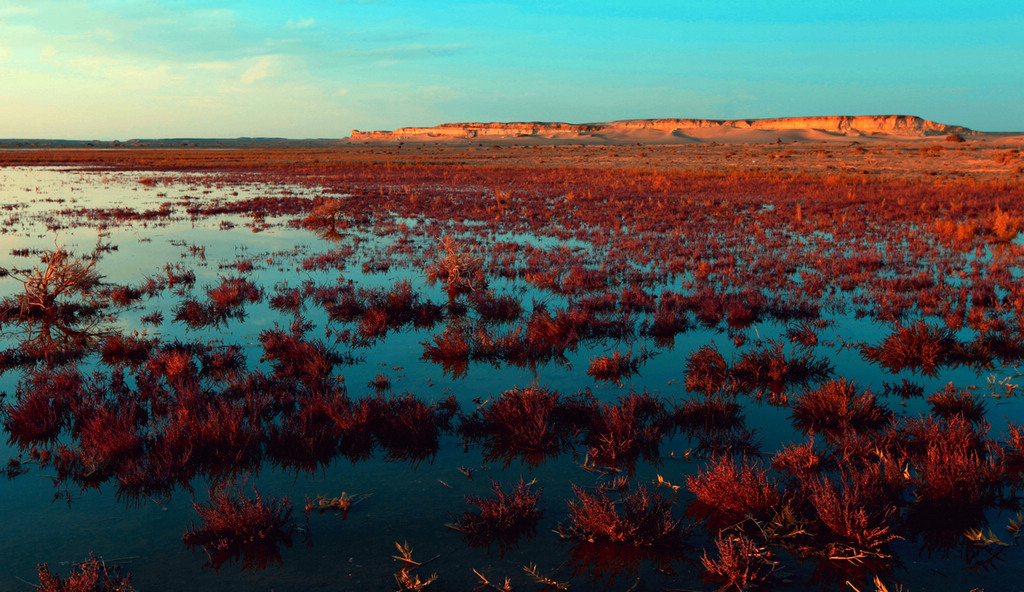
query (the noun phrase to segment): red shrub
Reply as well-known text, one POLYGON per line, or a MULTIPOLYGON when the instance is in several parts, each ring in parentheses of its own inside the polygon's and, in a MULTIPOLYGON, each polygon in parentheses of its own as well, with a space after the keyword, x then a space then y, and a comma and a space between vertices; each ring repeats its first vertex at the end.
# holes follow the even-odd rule
POLYGON ((82 393, 82 377, 75 371, 63 371, 39 370, 29 374, 26 380, 19 388, 18 402, 3 405, 4 425, 10 435, 10 441, 25 446, 33 443, 51 441, 55 440, 63 428, 67 426, 74 406, 82 393))
POLYGON ((813 438, 807 442, 799 444, 784 445, 782 450, 776 453, 771 465, 776 469, 783 471, 803 481, 817 475, 822 467, 823 461, 821 454, 815 450, 813 438))
POLYGON ((232 309, 240 307, 247 303, 257 303, 263 299, 263 291, 258 285, 243 277, 229 278, 224 277, 217 286, 206 290, 212 306, 217 309, 232 309))
POLYGON ((954 362, 958 345, 951 331, 944 327, 934 327, 921 320, 911 326, 899 328, 891 334, 878 346, 863 346, 861 350, 862 356, 867 360, 878 364, 889 371, 895 373, 908 369, 930 376, 936 376, 938 367, 954 362))
POLYGON ((458 404, 452 396, 434 405, 428 405, 411 394, 405 394, 388 397, 378 396, 369 400, 373 414, 372 432, 377 441, 384 449, 388 459, 424 460, 437 453, 439 433, 450 430, 451 419, 458 410, 458 404))
POLYGON ((727 385, 730 379, 729 367, 725 359, 714 345, 704 345, 688 357, 686 365, 686 389, 692 392, 699 392, 708 395, 722 389, 727 385))
POLYGON ((742 534, 721 534, 714 540, 718 553, 717 559, 710 559, 705 551, 701 561, 707 579, 721 584, 720 590, 734 589, 740 591, 754 590, 766 584, 774 572, 777 563, 771 559, 767 550, 759 548, 752 540, 742 534))
POLYGON ((770 387, 773 391, 782 390, 791 385, 802 385, 826 379, 833 373, 833 367, 826 358, 815 358, 809 353, 793 353, 789 357, 784 353, 782 342, 769 341, 765 347, 746 351, 741 356, 740 361, 736 363, 732 371, 732 376, 739 388, 744 391, 762 387, 770 387))
POLYGON ((294 323, 289 333, 277 328, 265 330, 259 334, 265 353, 263 359, 272 363, 275 376, 283 380, 295 380, 307 385, 321 385, 330 381, 334 366, 338 360, 319 339, 306 339, 305 334, 310 328, 309 324, 294 323))
POLYGON ((210 501, 206 504, 195 503, 194 507, 203 520, 198 527, 194 526, 183 535, 183 540, 189 548, 203 547, 209 555, 209 564, 217 570, 225 563, 241 557, 247 570, 263 569, 272 563, 281 563, 279 545, 291 546, 291 505, 287 498, 281 499, 271 498, 268 502, 254 489, 255 498, 248 498, 241 495, 232 482, 210 488, 210 501))
POLYGON ((612 356, 599 356, 591 359, 587 374, 598 380, 612 381, 616 382, 638 373, 640 367, 647 357, 645 353, 634 357, 631 350, 625 354, 614 352, 612 356))
POLYGON ((486 498, 473 495, 466 496, 467 503, 480 509, 474 512, 465 511, 460 519, 454 519, 451 527, 465 534, 467 541, 474 545, 487 545, 496 540, 504 548, 508 548, 522 535, 532 536, 542 513, 537 508, 542 488, 532 491, 532 481, 529 485, 521 479, 518 484, 510 493, 505 493, 497 481, 492 482, 492 497, 486 498))
POLYGON ((835 539, 825 551, 829 557, 848 555, 855 558, 865 553, 879 555, 883 546, 899 537, 893 532, 898 509, 886 492, 886 488, 873 470, 844 470, 840 471, 838 481, 824 477, 806 482, 808 498, 818 517, 835 539))
POLYGON ((736 523, 749 515, 761 520, 769 518, 780 509, 784 498, 778 486, 759 463, 748 460, 746 456, 742 456, 737 463, 726 457, 719 458, 695 476, 687 477, 687 488, 697 496, 688 511, 699 516, 707 516, 713 525, 728 525, 736 523))
POLYGON ((970 422, 978 423, 984 419, 986 408, 985 403, 981 400, 971 391, 954 387, 950 382, 946 387, 930 396, 928 400, 933 412, 937 416, 948 419, 954 416, 959 416, 970 422))
POLYGON ((103 362, 109 365, 124 364, 135 366, 146 361, 158 340, 149 340, 141 338, 136 335, 129 336, 122 333, 112 333, 105 338, 101 346, 101 353, 103 362))
POLYGON ((673 417, 674 423, 686 433, 695 434, 728 431, 742 424, 743 418, 740 405, 735 401, 719 395, 710 394, 700 399, 689 399, 676 409, 673 417))
POLYGON ((889 421, 892 412, 878 404, 873 394, 868 389, 860 393, 852 382, 843 378, 827 382, 818 388, 806 391, 798 400, 793 403, 792 418, 796 427, 805 432, 821 432, 830 437, 840 436, 850 431, 860 432, 880 429, 889 421))
POLYGON ((620 399, 619 404, 598 403, 584 440, 588 448, 589 461, 595 466, 619 469, 624 468, 631 473, 638 458, 642 455, 649 461, 657 461, 660 442, 664 438, 668 415, 663 404, 648 393, 632 393, 620 399))
POLYGON ((482 442, 486 449, 486 455, 491 458, 501 458, 509 462, 516 456, 530 462, 537 462, 545 456, 557 454, 566 448, 578 430, 589 423, 593 404, 579 398, 567 400, 558 393, 538 387, 521 388, 517 387, 503 393, 499 398, 463 419, 458 430, 464 437, 482 442))
POLYGON ((620 498, 621 511, 605 492, 587 493, 584 489, 574 485, 573 488, 579 502, 568 501, 571 525, 561 534, 591 542, 607 542, 642 547, 669 547, 678 544, 688 532, 681 522, 672 516, 672 502, 642 486, 620 498))
POLYGON ((67 579, 51 574, 46 563, 38 565, 37 569, 40 583, 36 589, 40 592, 133 592, 135 588, 131 587, 131 574, 123 571, 120 567, 107 566, 105 562, 90 553, 88 560, 73 566, 67 579))

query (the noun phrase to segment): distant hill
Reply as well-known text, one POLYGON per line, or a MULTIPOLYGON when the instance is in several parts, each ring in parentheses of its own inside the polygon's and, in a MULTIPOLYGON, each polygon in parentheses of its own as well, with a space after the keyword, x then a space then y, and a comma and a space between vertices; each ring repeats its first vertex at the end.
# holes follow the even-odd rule
POLYGON ((632 119, 598 123, 529 122, 447 123, 431 127, 406 127, 391 131, 352 131, 350 138, 293 139, 268 137, 133 139, 125 140, 4 139, 0 139, 0 150, 23 149, 330 149, 365 142, 375 143, 416 142, 515 144, 528 143, 572 144, 636 144, 759 143, 806 141, 880 141, 917 140, 947 136, 953 134, 969 139, 993 138, 1011 135, 1004 133, 980 133, 962 126, 948 125, 908 115, 873 115, 869 116, 829 116, 718 120, 714 119, 632 119))
POLYGON ((184 148, 207 149, 257 149, 280 148, 327 148, 337 146, 340 140, 334 139, 301 139, 243 137, 239 138, 176 138, 154 139, 104 140, 21 139, 0 139, 0 149, 86 149, 91 148, 114 149, 161 149, 184 148))
POLYGON ((977 133, 965 127, 943 124, 908 115, 876 115, 872 116, 828 116, 722 120, 706 119, 636 119, 597 123, 576 124, 557 122, 535 122, 447 123, 432 127, 406 127, 391 131, 353 131, 350 140, 429 140, 504 139, 527 138, 562 140, 628 141, 678 143, 710 141, 765 141, 775 132, 786 132, 788 139, 824 139, 828 136, 847 138, 856 137, 919 138, 952 134, 971 135, 977 133))

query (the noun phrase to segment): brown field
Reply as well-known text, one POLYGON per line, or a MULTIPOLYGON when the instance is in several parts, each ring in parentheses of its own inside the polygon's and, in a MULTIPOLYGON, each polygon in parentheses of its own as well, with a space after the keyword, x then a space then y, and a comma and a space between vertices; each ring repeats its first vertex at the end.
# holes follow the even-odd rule
POLYGON ((595 144, 557 144, 494 142, 473 145, 452 143, 338 143, 333 147, 310 147, 310 142, 294 141, 287 147, 234 148, 232 141, 218 142, 217 148, 110 148, 10 149, 0 151, 0 166, 37 165, 92 165, 126 169, 277 170, 295 168, 315 170, 341 165, 376 165, 469 166, 515 168, 584 168, 711 172, 741 171, 771 174, 839 174, 889 179, 931 179, 1021 180, 1024 173, 1024 140, 1020 135, 986 134, 983 139, 956 143, 936 136, 908 141, 868 141, 794 142, 779 144, 607 145, 595 144))

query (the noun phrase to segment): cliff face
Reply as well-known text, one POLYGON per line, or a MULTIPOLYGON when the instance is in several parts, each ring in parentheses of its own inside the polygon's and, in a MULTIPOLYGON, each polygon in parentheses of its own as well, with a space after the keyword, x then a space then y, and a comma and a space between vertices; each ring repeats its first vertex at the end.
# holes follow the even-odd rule
POLYGON ((876 116, 826 116, 731 120, 685 119, 661 119, 627 120, 612 122, 606 125, 617 127, 654 129, 669 131, 702 128, 731 127, 741 129, 786 130, 802 129, 844 134, 887 134, 910 135, 932 135, 971 132, 967 128, 947 125, 923 119, 915 116, 895 115, 880 115, 876 116))
POLYGON ((380 139, 419 138, 470 138, 487 137, 504 138, 566 133, 585 134, 598 133, 610 124, 571 124, 556 122, 512 122, 508 123, 493 122, 489 123, 447 123, 432 127, 407 127, 392 131, 380 131, 362 132, 354 129, 350 139, 380 139))
POLYGON ((379 140, 449 138, 453 139, 539 137, 550 135, 592 135, 617 131, 648 130, 685 133, 687 129, 699 129, 814 130, 843 135, 864 135, 881 134, 907 136, 922 136, 973 133, 968 128, 946 125, 914 116, 898 115, 879 115, 875 116, 828 116, 727 120, 695 119, 639 119, 587 124, 571 124, 558 122, 462 123, 449 123, 431 127, 407 127, 392 131, 352 132, 351 140, 379 140))

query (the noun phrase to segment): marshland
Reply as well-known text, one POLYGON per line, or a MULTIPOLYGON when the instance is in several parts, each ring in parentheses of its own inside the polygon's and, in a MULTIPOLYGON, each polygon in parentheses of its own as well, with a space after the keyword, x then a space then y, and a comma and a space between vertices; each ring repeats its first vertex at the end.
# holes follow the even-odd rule
POLYGON ((909 142, 662 146, 355 144, 331 148, 10 150, 0 153, 0 451, 5 462, 0 590, 54 589, 91 579, 140 590, 306 590, 316 588, 382 590, 1010 590, 1019 588, 1024 464, 1024 290, 1021 286, 1024 166, 1019 144, 939 138, 909 142))

